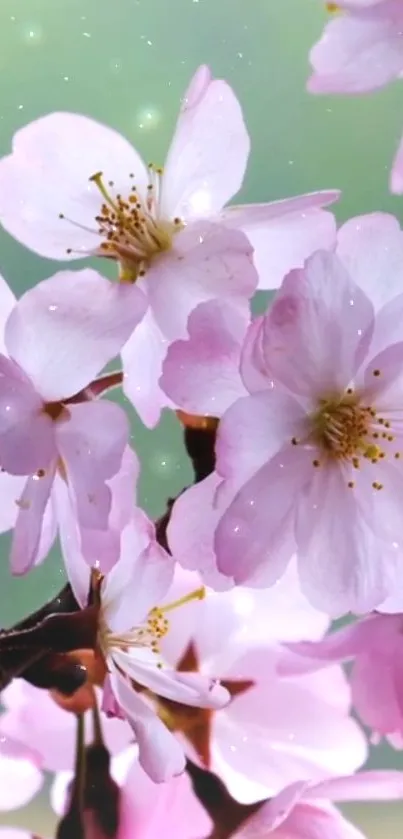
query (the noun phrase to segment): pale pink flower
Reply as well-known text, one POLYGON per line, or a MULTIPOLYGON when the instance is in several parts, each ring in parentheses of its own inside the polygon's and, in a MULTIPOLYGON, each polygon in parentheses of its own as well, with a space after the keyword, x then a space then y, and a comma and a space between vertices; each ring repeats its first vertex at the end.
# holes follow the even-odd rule
MULTIPOLYGON (((38 787, 41 786, 45 771, 54 775, 51 791, 51 800, 53 807, 58 814, 63 815, 66 809, 70 785, 74 777, 77 721, 75 714, 61 708, 47 691, 35 687, 18 678, 1 694, 5 709, 0 716, 0 735, 20 744, 27 754, 26 761, 32 773, 39 778, 38 787)), ((101 715, 102 735, 106 748, 111 755, 111 776, 118 784, 123 784, 135 757, 136 749, 132 744, 133 734, 128 723, 101 715)), ((12 766, 7 776, 5 767, 1 788, 4 793, 5 809, 24 804, 29 800, 29 776, 26 785, 20 788, 12 766), (19 794, 21 801, 7 806, 9 800, 13 802, 19 794)), ((93 715, 90 709, 84 712, 84 741, 87 746, 92 744, 95 736, 93 715)), ((101 690, 95 687, 95 701, 100 702, 101 690)), ((122 791, 120 806, 125 807, 125 795, 122 791)))
MULTIPOLYGON (((200 839, 211 832, 211 820, 192 792, 190 781, 186 773, 163 784, 155 784, 142 769, 135 755, 135 749, 131 748, 112 757, 110 768, 111 776, 120 788, 119 811, 119 824, 117 833, 114 839, 161 839, 162 834, 167 839, 200 839)), ((51 804, 56 813, 61 816, 65 813, 73 773, 62 772, 57 775, 51 789, 51 804)))
POLYGON ((27 749, 24 757, 22 749, 14 756, 11 754, 0 754, 0 812, 15 810, 28 804, 41 788, 43 780, 41 772, 31 759, 27 749))
MULTIPOLYGON (((40 773, 45 771, 53 773, 67 772, 71 780, 75 759, 76 719, 74 714, 61 708, 54 700, 48 691, 34 686, 21 679, 16 679, 2 692, 3 711, 0 715, 0 734, 20 743, 26 750, 32 763, 40 773)), ((112 756, 125 752, 133 741, 133 735, 129 725, 125 721, 109 719, 102 714, 102 725, 105 744, 112 756)), ((90 710, 84 712, 85 742, 89 745, 93 739, 93 721, 92 714, 90 710)), ((101 697, 101 689, 95 688, 98 703, 101 697)))
POLYGON ((184 774, 165 783, 157 785, 150 780, 137 761, 133 762, 122 789, 119 830, 116 839, 180 839, 199 839, 210 835, 212 827, 211 820, 193 793, 188 775, 184 774))
POLYGON ((316 784, 297 781, 285 788, 274 798, 267 802, 253 815, 247 819, 233 835, 233 839, 266 839, 269 835, 280 839, 365 839, 364 834, 349 822, 332 803, 355 801, 388 801, 403 798, 403 773, 395 771, 369 771, 350 776, 336 778, 316 784))
POLYGON ((86 117, 67 113, 50 114, 24 127, 14 137, 12 154, 0 161, 0 221, 17 240, 44 256, 59 259, 73 259, 89 254, 101 254, 120 260, 122 279, 136 280, 147 296, 150 310, 124 349, 125 391, 146 423, 154 426, 167 399, 157 386, 162 361, 170 341, 186 336, 187 316, 198 303, 218 296, 244 306, 255 290, 257 277, 251 263, 253 247, 255 265, 266 287, 277 287, 288 269, 301 265, 305 257, 317 248, 332 246, 336 234, 333 216, 321 208, 338 199, 337 191, 320 192, 268 204, 222 209, 242 185, 249 153, 250 142, 238 101, 226 81, 212 79, 208 67, 198 68, 184 97, 163 173, 153 165, 147 168, 136 150, 119 133, 86 117))
MULTIPOLYGON (((403 235, 395 218, 380 213, 351 220, 340 230, 336 256, 322 252, 308 260, 305 270, 290 273, 268 314, 251 325, 243 351, 241 374, 249 395, 236 401, 222 417, 218 433, 216 473, 182 495, 176 503, 168 533, 170 544, 179 560, 194 546, 190 567, 204 569, 212 576, 217 569, 239 583, 270 585, 280 576, 293 552, 298 549, 301 584, 312 602, 333 614, 371 609, 392 593, 401 562, 402 522, 399 504, 402 460, 399 452, 402 419, 400 357, 403 353, 403 235), (215 552, 210 534, 215 530, 215 552)), ((187 400, 197 393, 200 375, 187 376, 187 400)))
MULTIPOLYGON (((367 750, 365 737, 350 716, 350 693, 348 684, 340 668, 289 678, 281 678, 277 672, 284 654, 281 641, 304 638, 319 639, 328 626, 328 616, 313 609, 300 592, 295 567, 290 567, 281 582, 272 590, 258 591, 238 588, 226 593, 208 592, 202 602, 190 601, 170 615, 170 628, 161 643, 162 655, 184 675, 197 671, 205 678, 219 679, 233 698, 227 706, 213 713, 198 709, 184 710, 164 701, 160 702, 162 717, 167 719, 190 758, 217 774, 237 800, 246 803, 274 794, 297 777, 318 780, 336 774, 353 771, 365 761, 367 750)), ((184 594, 201 582, 199 576, 177 569, 175 580, 166 597, 167 602, 184 594)))
MULTIPOLYGON (((135 685, 181 704, 209 709, 222 708, 229 700, 229 693, 215 680, 195 674, 179 674, 163 660, 160 654, 159 640, 168 632, 170 613, 189 600, 202 597, 205 591, 200 587, 177 601, 159 605, 169 589, 174 571, 175 560, 156 543, 153 524, 138 510, 131 523, 122 531, 120 560, 100 584, 100 606, 98 644, 108 669, 107 694, 102 709, 116 714, 116 702, 133 729, 139 748, 139 763, 155 782, 164 781, 184 771, 185 759, 181 746, 157 715, 152 705, 139 691, 135 685)), ((87 601, 90 581, 89 570, 80 553, 77 543, 71 538, 65 556, 67 571, 77 599, 84 606, 87 601)))
POLYGON ((313 93, 339 94, 357 94, 380 88, 397 78, 403 73, 403 47, 401 34, 403 25, 403 8, 400 0, 340 0, 337 3, 338 11, 326 25, 320 39, 311 50, 310 59, 313 72, 308 82, 308 90, 313 93))
POLYGON ((9 498, 9 481, 0 486, 6 505, 13 503, 17 510, 11 555, 11 566, 14 573, 25 573, 44 552, 44 542, 48 547, 53 540, 58 517, 57 488, 59 482, 66 484, 66 502, 73 510, 80 530, 82 549, 92 564, 97 557, 96 545, 106 539, 110 553, 109 564, 118 557, 119 543, 107 529, 112 505, 112 492, 108 483, 120 470, 129 432, 128 420, 123 410, 112 402, 91 399, 85 391, 94 378, 119 351, 133 327, 133 308, 131 304, 141 292, 131 287, 118 288, 92 270, 77 272, 63 272, 41 283, 23 295, 13 308, 4 326, 3 351, 0 355, 0 463, 5 472, 24 480, 18 494, 9 498))
POLYGON ((363 722, 371 729, 375 738, 386 737, 391 744, 397 748, 403 748, 403 616, 399 614, 374 614, 332 633, 321 640, 312 642, 304 641, 289 645, 289 649, 297 656, 284 661, 284 673, 310 672, 318 668, 327 666, 332 662, 353 660, 350 680, 353 704, 363 722))

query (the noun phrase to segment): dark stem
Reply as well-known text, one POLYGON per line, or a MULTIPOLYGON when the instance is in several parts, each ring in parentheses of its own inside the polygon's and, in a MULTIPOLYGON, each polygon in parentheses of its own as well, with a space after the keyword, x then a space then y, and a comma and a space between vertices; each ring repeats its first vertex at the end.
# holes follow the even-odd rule
POLYGON ((84 717, 81 713, 77 718, 76 748, 75 765, 75 772, 68 811, 59 823, 56 834, 56 839, 85 839, 84 810, 84 799, 86 776, 86 759, 84 739, 84 717))

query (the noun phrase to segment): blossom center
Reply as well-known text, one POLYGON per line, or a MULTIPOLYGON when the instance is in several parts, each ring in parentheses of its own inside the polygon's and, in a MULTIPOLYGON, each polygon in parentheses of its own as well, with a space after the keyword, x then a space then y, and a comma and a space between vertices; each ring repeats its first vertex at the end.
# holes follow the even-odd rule
MULTIPOLYGON (((136 626, 125 632, 118 634, 111 631, 108 626, 102 607, 99 620, 99 644, 105 656, 112 652, 114 647, 126 652, 136 648, 148 648, 157 655, 160 653, 160 642, 167 634, 169 630, 169 620, 166 614, 193 600, 202 600, 205 596, 205 588, 201 587, 181 598, 163 606, 156 606, 150 611, 144 624, 136 626)), ((162 663, 158 661, 157 666, 162 668, 162 663)))
MULTIPOLYGON (((364 395, 349 387, 344 393, 327 395, 318 400, 317 408, 310 416, 307 431, 301 438, 293 437, 291 441, 292 445, 313 444, 317 447, 318 455, 312 462, 313 467, 320 467, 324 463, 339 463, 359 469, 363 463, 379 464, 383 459, 391 458, 398 459, 402 457, 402 452, 395 449, 395 435, 392 422, 396 420, 396 412, 391 409, 387 412, 387 416, 381 416, 375 408, 364 400, 364 395)), ((376 480, 371 483, 374 489, 379 490, 383 488, 383 484, 376 480)), ((375 368, 371 374, 377 378, 381 375, 381 370, 375 368)), ((348 480, 348 487, 353 488, 356 483, 352 480, 348 480)))
POLYGON ((313 432, 313 437, 318 446, 330 457, 335 459, 352 460, 360 455, 371 460, 378 460, 381 455, 381 451, 379 447, 370 436, 372 424, 376 418, 376 412, 369 406, 361 406, 356 394, 348 392, 340 397, 333 397, 320 399, 319 408, 312 418, 313 432))
MULTIPOLYGON (((175 233, 182 229, 183 224, 180 218, 169 220, 161 218, 160 205, 162 170, 150 164, 148 169, 149 173, 149 182, 144 197, 133 182, 127 197, 111 194, 115 183, 111 181, 105 186, 102 172, 96 173, 89 178, 97 187, 103 200, 99 213, 95 218, 98 225, 98 232, 103 240, 100 246, 101 255, 117 259, 122 265, 121 280, 132 281, 144 275, 151 262, 162 253, 171 249, 175 233)), ((134 179, 132 172, 129 177, 134 179)))

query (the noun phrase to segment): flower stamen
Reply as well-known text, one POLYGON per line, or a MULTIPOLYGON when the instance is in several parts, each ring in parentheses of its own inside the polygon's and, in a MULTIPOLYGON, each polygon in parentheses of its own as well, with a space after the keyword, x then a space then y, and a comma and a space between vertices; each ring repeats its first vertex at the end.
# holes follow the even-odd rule
POLYGON ((205 596, 205 588, 201 587, 164 606, 156 606, 149 612, 146 622, 142 625, 134 627, 130 630, 121 634, 117 634, 110 631, 101 610, 99 621, 99 644, 105 655, 113 646, 127 652, 132 648, 149 648, 155 655, 160 653, 159 641, 169 632, 169 620, 165 617, 166 613, 174 610, 194 600, 202 600, 205 596))
MULTIPOLYGON (((118 260, 122 268, 120 280, 134 282, 145 274, 151 262, 155 257, 171 248, 174 234, 184 227, 180 219, 166 220, 161 218, 160 211, 161 181, 163 170, 153 164, 148 164, 149 180, 144 198, 133 183, 130 185, 128 197, 124 199, 120 193, 113 196, 104 182, 102 172, 96 172, 89 179, 98 189, 102 198, 102 203, 99 214, 95 218, 98 228, 98 233, 103 240, 98 251, 104 256, 118 260)), ((113 182, 109 182, 109 187, 113 187, 113 182)), ((130 173, 129 178, 133 178, 134 174, 130 173)))

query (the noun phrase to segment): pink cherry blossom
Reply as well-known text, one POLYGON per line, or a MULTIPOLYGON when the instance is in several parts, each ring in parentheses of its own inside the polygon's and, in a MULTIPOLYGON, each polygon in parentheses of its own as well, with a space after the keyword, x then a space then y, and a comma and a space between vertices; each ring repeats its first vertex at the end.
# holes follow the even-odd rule
MULTIPOLYGON (((120 709, 119 716, 125 716, 132 727, 139 749, 140 764, 154 782, 164 781, 184 771, 185 761, 183 750, 178 742, 158 717, 152 705, 133 685, 139 685, 155 694, 185 705, 211 709, 222 708, 229 700, 229 694, 216 680, 196 674, 182 675, 164 661, 160 654, 159 641, 168 631, 170 613, 189 600, 202 597, 205 591, 199 587, 179 600, 160 606, 173 578, 175 560, 155 542, 154 526, 140 510, 122 532, 120 560, 101 583, 98 643, 109 673, 103 709, 115 715, 117 702, 120 709)), ((78 601, 84 606, 87 601, 90 581, 88 565, 83 561, 77 542, 71 538, 65 554, 68 575, 78 601)))
MULTIPOLYGON (((75 715, 61 708, 51 697, 47 691, 33 686, 21 679, 16 679, 2 692, 2 699, 5 709, 0 715, 0 727, 1 737, 6 736, 20 743, 26 750, 32 763, 40 774, 45 770, 52 773, 68 772, 71 779, 74 766, 75 752, 76 722, 75 715)), ((102 714, 103 734, 106 746, 112 755, 117 755, 128 749, 133 740, 132 732, 127 722, 115 719, 109 719, 102 714)), ((91 711, 85 711, 84 727, 86 744, 92 743, 93 733, 93 723, 91 711)), ((95 689, 99 703, 101 696, 101 690, 95 689)))
POLYGON ((163 172, 154 166, 147 168, 136 150, 119 133, 86 117, 67 113, 50 114, 24 127, 14 137, 12 154, 0 161, 0 197, 0 221, 17 240, 44 256, 59 259, 73 259, 90 253, 115 258, 120 262, 122 279, 136 281, 148 298, 149 312, 124 349, 125 391, 147 425, 154 426, 164 405, 171 404, 157 386, 161 365, 170 341, 186 336, 187 317, 198 303, 216 297, 228 299, 238 306, 252 296, 258 279, 251 263, 253 247, 255 264, 265 287, 277 287, 288 269, 298 266, 316 248, 333 246, 336 226, 332 215, 321 208, 337 200, 337 191, 319 192, 267 204, 222 209, 242 185, 250 144, 239 103, 227 82, 212 79, 207 66, 197 69, 184 98, 163 172))
POLYGON ((403 773, 388 771, 369 771, 350 776, 336 778, 316 784, 312 784, 296 781, 285 788, 275 797, 268 801, 253 815, 245 821, 233 835, 233 839, 266 839, 269 835, 281 839, 346 839, 366 839, 361 831, 352 825, 331 802, 366 801, 371 800, 383 801, 403 798, 403 773))
POLYGON ((41 772, 30 759, 28 749, 26 755, 22 757, 22 753, 17 756, 10 754, 0 754, 0 812, 17 809, 28 804, 41 788, 43 779, 41 772))
MULTIPOLYGON (((162 705, 171 717, 171 724, 190 758, 205 765, 219 776, 236 799, 244 803, 249 803, 277 792, 297 777, 317 780, 336 774, 353 771, 365 761, 367 751, 365 737, 349 715, 350 697, 349 687, 341 669, 288 678, 279 677, 277 672, 283 657, 281 640, 306 638, 319 639, 328 626, 328 618, 310 606, 299 590, 296 569, 293 565, 275 588, 263 592, 239 588, 226 593, 208 591, 204 600, 188 602, 171 614, 169 630, 161 642, 162 655, 184 675, 191 675, 190 668, 211 679, 220 679, 233 697, 228 705, 207 716, 200 712, 183 718, 174 707, 162 705)), ((168 603, 200 583, 198 576, 177 570, 174 582, 166 597, 168 603)))
POLYGON ((122 791, 122 798, 119 830, 116 839, 161 839, 162 835, 166 839, 199 839, 210 834, 212 826, 209 817, 192 792, 189 778, 184 774, 164 784, 157 785, 150 780, 137 761, 133 761, 122 791))
MULTIPOLYGON (((142 769, 137 759, 133 747, 112 757, 110 769, 112 778, 120 786, 119 817, 118 831, 114 839, 160 839, 161 835, 169 839, 200 839, 211 831, 211 821, 191 790, 190 780, 186 774, 171 779, 164 784, 155 784, 142 769)), ((69 788, 72 778, 72 772, 61 772, 56 775, 51 791, 51 803, 57 814, 61 816, 65 813, 69 788)))
POLYGON ((311 671, 319 667, 326 667, 330 662, 354 660, 350 681, 353 703, 361 719, 372 731, 375 737, 386 737, 391 744, 398 748, 403 748, 403 639, 402 635, 403 619, 402 614, 375 614, 332 633, 321 640, 314 642, 305 641, 289 645, 290 650, 298 655, 284 663, 284 672, 290 673, 311 671))
MULTIPOLYGON (((117 353, 133 328, 133 302, 143 308, 142 296, 138 289, 129 286, 118 288, 90 269, 75 273, 64 272, 44 281, 26 293, 13 308, 4 326, 4 354, 0 354, 0 460, 3 470, 23 482, 20 492, 11 498, 17 511, 10 564, 14 573, 24 573, 42 556, 54 537, 57 518, 57 483, 65 483, 67 503, 73 508, 81 534, 82 549, 91 563, 95 561, 95 543, 108 536, 108 521, 111 513, 112 497, 108 483, 119 471, 129 432, 128 421, 121 408, 109 401, 92 400, 85 391, 94 378, 117 353)), ((117 539, 114 546, 109 546, 117 559, 119 547, 117 539)), ((4 495, 10 492, 8 481, 4 486, 4 495)))
MULTIPOLYGON (((400 355, 402 351, 403 261, 402 233, 395 218, 380 213, 351 220, 340 230, 336 257, 322 252, 309 259, 304 271, 290 272, 270 312, 251 327, 243 349, 241 372, 248 396, 238 399, 221 418, 217 446, 217 472, 178 499, 168 533, 170 543, 181 562, 186 549, 198 542, 191 563, 214 574, 215 558, 211 546, 211 530, 215 531, 215 551, 219 571, 241 583, 270 586, 280 575, 297 547, 302 587, 313 603, 335 615, 349 610, 366 611, 381 603, 393 590, 401 561, 402 526, 399 508, 400 452, 400 355)), ((200 375, 188 376, 187 400, 198 391, 200 375)))
POLYGON ((403 22, 403 10, 400 0, 341 0, 337 4, 339 11, 326 25, 322 35, 311 51, 310 58, 313 71, 308 83, 309 92, 333 94, 338 93, 357 94, 383 87, 403 74, 403 47, 401 37, 403 22))

